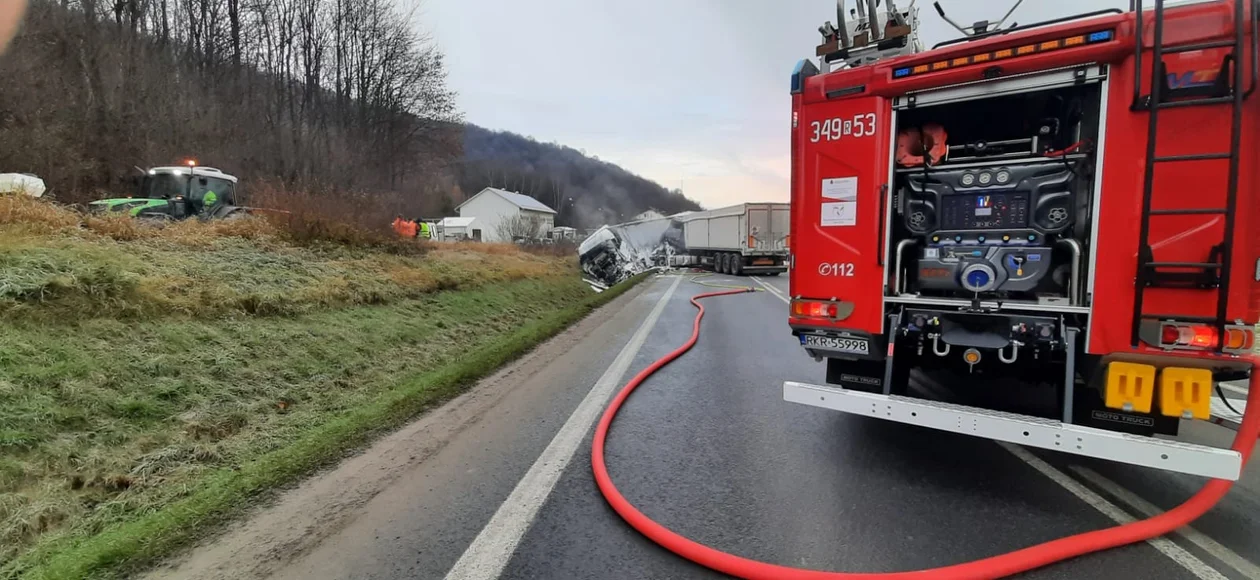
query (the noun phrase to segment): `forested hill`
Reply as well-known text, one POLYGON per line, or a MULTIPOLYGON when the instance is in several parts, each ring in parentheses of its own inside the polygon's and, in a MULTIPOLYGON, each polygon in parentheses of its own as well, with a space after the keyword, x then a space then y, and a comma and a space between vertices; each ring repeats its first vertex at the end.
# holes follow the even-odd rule
POLYGON ((560 212, 556 223, 586 228, 625 220, 650 208, 667 213, 698 208, 681 194, 570 148, 463 124, 453 87, 447 87, 443 53, 409 23, 406 0, 30 0, 25 22, 0 63, 0 78, 23 80, 0 84, 0 172, 34 173, 47 181, 51 198, 79 203, 132 191, 132 180, 147 167, 180 163, 189 157, 240 176, 249 203, 328 214, 329 219, 385 228, 396 212, 427 216, 448 215, 464 199, 490 184, 534 196, 560 212))
POLYGON ((666 214, 701 208, 679 190, 671 190, 611 163, 599 160, 570 147, 552 143, 543 143, 514 133, 493 131, 469 123, 465 128, 463 143, 463 161, 459 166, 459 186, 467 197, 488 186, 498 187, 530 195, 558 211, 557 224, 586 228, 625 221, 650 208, 666 214))

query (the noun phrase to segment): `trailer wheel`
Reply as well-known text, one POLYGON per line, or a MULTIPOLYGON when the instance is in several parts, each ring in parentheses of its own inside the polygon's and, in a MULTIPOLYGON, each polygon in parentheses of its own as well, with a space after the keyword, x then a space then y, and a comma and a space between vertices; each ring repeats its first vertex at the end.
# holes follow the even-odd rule
POLYGON ((730 254, 731 259, 729 268, 732 275, 739 276, 743 276, 743 256, 740 254, 730 254))
POLYGON ((724 274, 727 273, 727 255, 724 253, 718 253, 715 257, 715 272, 724 274))

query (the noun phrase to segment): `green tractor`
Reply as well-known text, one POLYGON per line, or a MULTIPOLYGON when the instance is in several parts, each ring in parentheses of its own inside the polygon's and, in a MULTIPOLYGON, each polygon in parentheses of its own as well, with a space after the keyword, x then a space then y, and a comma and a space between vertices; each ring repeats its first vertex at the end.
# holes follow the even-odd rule
POLYGON ((169 221, 181 220, 193 217, 201 219, 222 219, 243 215, 247 209, 236 205, 237 193, 237 178, 218 169, 210 167, 199 167, 191 161, 187 166, 154 167, 148 170, 138 181, 138 192, 134 197, 104 199, 89 203, 90 210, 97 213, 125 213, 135 218, 169 221))

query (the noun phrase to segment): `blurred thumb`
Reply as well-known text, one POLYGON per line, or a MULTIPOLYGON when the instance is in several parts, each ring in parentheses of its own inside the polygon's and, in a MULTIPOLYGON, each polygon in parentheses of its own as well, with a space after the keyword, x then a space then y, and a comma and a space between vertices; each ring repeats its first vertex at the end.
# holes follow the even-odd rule
POLYGON ((16 31, 25 9, 27 0, 0 0, 0 54, 2 54, 16 31))

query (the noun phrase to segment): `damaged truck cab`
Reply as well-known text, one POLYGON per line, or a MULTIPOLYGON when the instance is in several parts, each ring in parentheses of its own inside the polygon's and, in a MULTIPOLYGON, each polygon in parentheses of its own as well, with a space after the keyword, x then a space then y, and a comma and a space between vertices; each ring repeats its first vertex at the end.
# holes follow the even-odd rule
POLYGON ((917 52, 913 15, 886 3, 887 12, 869 17, 877 26, 825 26, 818 66, 802 60, 791 77, 792 235, 790 327, 806 352, 826 364, 826 385, 784 384, 789 401, 1152 467, 1230 479, 1238 478, 1238 454, 1148 436, 1176 433, 1181 419, 1214 419, 1212 396, 1217 382, 1249 378, 1260 302, 1260 101, 1253 96, 1257 73, 1256 2, 1229 0, 1096 13, 1003 30, 976 25, 966 37, 917 52), (990 384, 1010 393, 1016 383, 1030 396, 1009 408, 979 395, 990 384), (909 387, 920 382, 943 386, 963 406, 928 400, 909 387))

